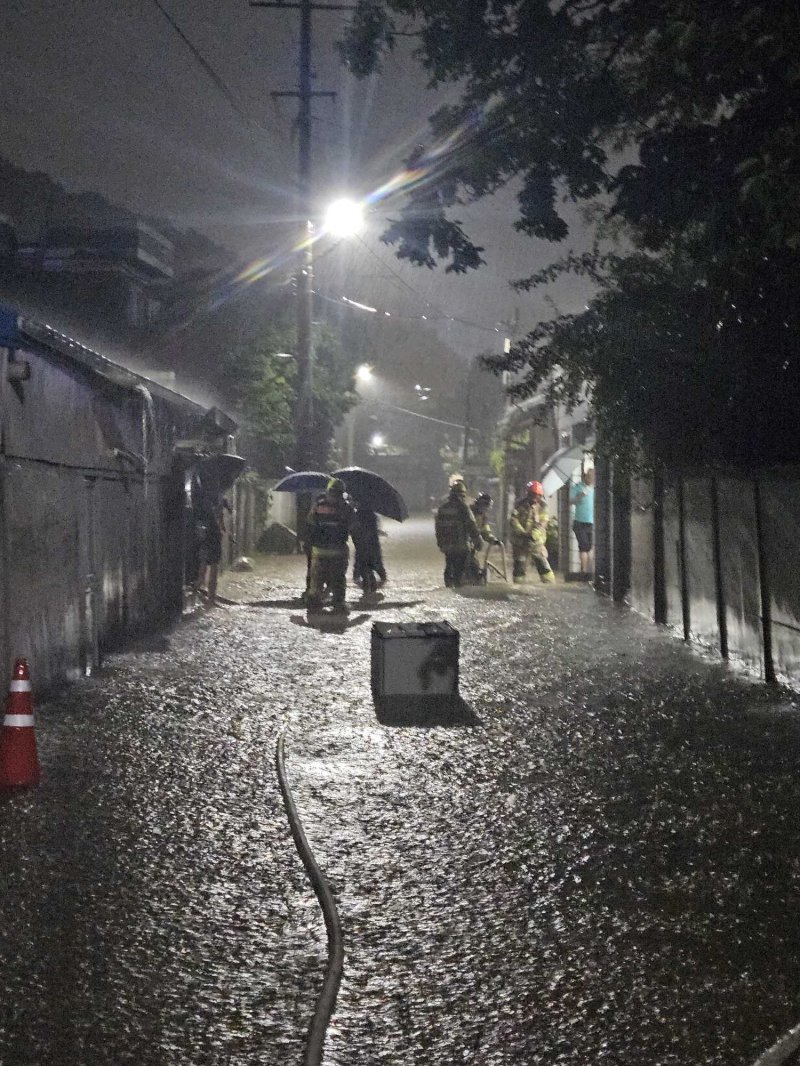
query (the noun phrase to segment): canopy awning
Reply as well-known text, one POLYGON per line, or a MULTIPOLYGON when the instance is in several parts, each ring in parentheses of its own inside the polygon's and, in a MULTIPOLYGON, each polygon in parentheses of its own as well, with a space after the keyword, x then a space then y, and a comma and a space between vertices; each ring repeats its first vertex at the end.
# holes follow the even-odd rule
POLYGON ((501 437, 507 438, 529 425, 531 421, 535 416, 534 412, 545 406, 546 400, 540 393, 521 401, 511 404, 506 410, 498 423, 498 431, 501 437))
POLYGON ((543 465, 541 469, 541 478, 545 496, 551 496, 566 483, 573 479, 574 475, 579 471, 586 457, 591 454, 591 449, 585 445, 573 445, 561 449, 552 455, 543 465))

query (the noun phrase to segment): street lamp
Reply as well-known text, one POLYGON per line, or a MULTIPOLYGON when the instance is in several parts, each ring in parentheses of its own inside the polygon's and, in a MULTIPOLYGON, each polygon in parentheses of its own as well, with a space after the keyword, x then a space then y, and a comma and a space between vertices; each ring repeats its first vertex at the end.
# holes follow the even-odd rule
POLYGON ((367 364, 362 364, 356 369, 355 376, 357 384, 365 384, 371 381, 373 376, 373 368, 367 364))
POLYGON ((364 227, 363 207, 360 203, 343 197, 330 204, 326 212, 324 226, 324 231, 335 237, 344 238, 358 234, 364 227))

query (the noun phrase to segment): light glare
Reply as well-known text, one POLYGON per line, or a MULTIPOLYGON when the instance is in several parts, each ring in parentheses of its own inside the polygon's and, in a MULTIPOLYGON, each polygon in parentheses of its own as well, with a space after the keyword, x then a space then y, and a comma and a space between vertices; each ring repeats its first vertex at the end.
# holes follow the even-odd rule
POLYGON ((341 199, 334 202, 328 207, 325 219, 325 229, 333 236, 343 238, 357 234, 362 230, 364 225, 363 210, 361 204, 348 199, 341 199))

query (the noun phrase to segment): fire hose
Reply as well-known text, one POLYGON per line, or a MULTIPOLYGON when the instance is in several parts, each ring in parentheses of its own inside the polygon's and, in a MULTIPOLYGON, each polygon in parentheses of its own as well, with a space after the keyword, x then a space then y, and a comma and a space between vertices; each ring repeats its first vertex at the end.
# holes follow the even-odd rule
POLYGON ((328 966, 314 1014, 309 1025, 304 1062, 304 1066, 321 1066, 326 1031, 334 1010, 342 975, 344 954, 341 925, 333 894, 308 844, 286 775, 284 748, 284 730, 278 737, 276 752, 276 767, 278 779, 293 839, 323 912, 328 940, 328 966))

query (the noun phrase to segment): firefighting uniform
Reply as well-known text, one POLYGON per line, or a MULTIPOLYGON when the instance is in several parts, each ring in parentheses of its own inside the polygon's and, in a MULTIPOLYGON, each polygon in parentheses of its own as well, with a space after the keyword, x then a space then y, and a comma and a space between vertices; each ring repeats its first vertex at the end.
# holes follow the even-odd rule
POLYGON ((444 581, 447 587, 456 587, 461 584, 464 568, 467 562, 471 546, 478 550, 481 544, 481 536, 472 512, 465 499, 463 490, 458 492, 454 487, 449 496, 437 510, 435 522, 436 544, 445 555, 444 581))
POLYGON ((527 560, 532 559, 542 581, 547 583, 554 581, 555 577, 548 561, 546 542, 549 517, 546 504, 541 500, 527 495, 518 500, 511 514, 509 523, 510 527, 513 563, 512 578, 519 579, 524 578, 527 572, 527 560))
POLYGON ((316 501, 307 519, 307 535, 311 548, 311 561, 307 602, 309 606, 321 606, 326 588, 332 594, 332 607, 343 607, 345 603, 347 566, 349 557, 348 544, 353 518, 353 508, 342 498, 326 493, 316 501))

